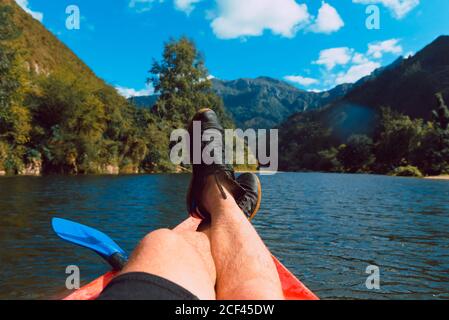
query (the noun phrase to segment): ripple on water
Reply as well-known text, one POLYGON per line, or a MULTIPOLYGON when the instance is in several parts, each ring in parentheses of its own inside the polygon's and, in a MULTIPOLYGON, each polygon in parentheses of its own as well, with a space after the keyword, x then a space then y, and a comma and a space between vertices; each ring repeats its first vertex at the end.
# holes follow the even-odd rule
MULTIPOLYGON (((449 186, 447 182, 377 176, 306 173, 283 173, 272 176, 262 176, 263 193, 262 207, 254 223, 267 245, 289 269, 322 298, 337 299, 448 299, 449 295, 449 186), (367 265, 379 265, 381 274, 381 291, 371 291, 365 287, 367 265)), ((53 177, 33 178, 19 177, 0 179, 0 259, 2 266, 0 273, 0 298, 52 298, 64 295, 65 267, 71 264, 79 265, 84 283, 91 280, 108 269, 101 259, 84 249, 71 246, 59 240, 50 230, 51 217, 57 216, 75 220, 101 229, 109 234, 129 252, 148 231, 163 227, 173 227, 185 218, 184 197, 189 180, 189 175, 150 175, 144 176, 94 177, 53 177)))

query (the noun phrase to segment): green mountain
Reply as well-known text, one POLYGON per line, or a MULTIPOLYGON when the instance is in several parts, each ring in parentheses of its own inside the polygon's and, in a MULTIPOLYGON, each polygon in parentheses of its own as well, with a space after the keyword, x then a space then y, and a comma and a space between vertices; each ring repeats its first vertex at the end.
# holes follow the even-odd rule
MULTIPOLYGON (((260 77, 255 79, 239 79, 230 81, 226 81, 217 79, 212 79, 214 92, 222 98, 226 109, 233 119, 238 128, 271 128, 278 124, 291 115, 297 112, 302 112, 315 109, 327 104, 338 98, 346 94, 352 85, 341 85, 329 91, 318 93, 301 90, 285 82, 267 77, 260 77)), ((137 97, 129 99, 138 106, 153 106, 158 96, 148 96, 146 97, 137 97)))
POLYGON ((162 61, 153 63, 152 74, 174 77, 160 85, 165 99, 159 99, 156 112, 143 108, 138 108, 117 93, 115 89, 96 76, 92 70, 39 22, 34 19, 12 0, 0 0, 0 174, 38 175, 42 173, 87 174, 107 173, 170 172, 186 169, 173 164, 170 159, 170 134, 172 130, 185 124, 202 105, 212 106, 220 117, 232 127, 232 122, 225 113, 221 101, 210 89, 212 85, 210 81, 199 81, 208 75, 196 46, 186 38, 172 40, 165 45, 164 52, 169 54, 162 55, 162 61), (168 65, 182 65, 182 70, 190 69, 184 74, 168 74, 168 65), (176 57, 180 51, 189 53, 179 59, 167 61, 167 56, 176 57), (178 85, 185 87, 181 92, 176 89, 178 85))
MULTIPOLYGON (((399 59, 389 66, 378 70, 371 75, 361 80, 343 97, 327 105, 318 115, 326 126, 332 128, 337 136, 343 139, 354 133, 372 134, 375 128, 377 116, 381 107, 387 107, 413 118, 421 118, 429 121, 433 111, 438 105, 435 95, 441 92, 445 101, 449 101, 449 36, 441 36, 416 54, 406 59, 399 59)), ((300 115, 294 116, 299 119, 300 115)))
POLYGON ((283 81, 277 80, 267 77, 261 77, 254 79, 241 79, 230 81, 225 81, 214 79, 214 89, 217 94, 222 97, 225 107, 235 120, 237 126, 241 128, 271 128, 278 124, 292 114, 298 112, 302 112, 318 108, 345 94, 349 89, 350 85, 343 85, 327 92, 317 93, 301 90, 283 81))
POLYGON ((358 158, 362 151, 371 150, 362 165, 351 163, 351 170, 361 170, 385 173, 404 165, 418 166, 427 173, 444 172, 443 169, 428 169, 432 164, 422 162, 433 162, 426 154, 441 153, 446 148, 437 142, 445 140, 445 121, 436 122, 435 110, 439 108, 444 115, 444 105, 449 99, 449 36, 441 36, 413 56, 406 59, 399 59, 389 66, 376 70, 373 74, 358 81, 346 95, 317 110, 293 114, 279 126, 280 138, 280 165, 283 170, 341 170, 342 161, 358 158), (421 150, 433 145, 432 150, 421 150), (434 121, 428 126, 427 121, 434 121), (346 143, 350 145, 348 152, 346 143))
POLYGON ((147 170, 162 170, 159 161, 167 152, 169 142, 161 133, 169 127, 164 121, 156 121, 152 115, 138 109, 117 93, 115 89, 96 76, 92 70, 39 22, 34 19, 12 0, 0 0, 0 30, 2 34, 0 38, 0 81, 0 98, 0 174, 17 174, 64 173, 76 174, 97 173, 127 173, 147 170))
MULTIPOLYGON (((373 121, 377 111, 381 106, 390 107, 405 114, 415 117, 429 119, 432 110, 435 106, 434 98, 435 92, 442 92, 445 97, 447 94, 445 85, 447 81, 448 37, 443 36, 414 56, 407 59, 399 58, 389 66, 377 69, 370 75, 353 84, 343 84, 329 91, 318 93, 301 90, 285 82, 267 77, 261 77, 254 79, 240 79, 229 81, 213 79, 213 89, 223 100, 226 109, 232 116, 237 126, 241 128, 270 128, 276 126, 293 114, 300 118, 303 112, 324 108, 323 116, 327 121, 328 125, 339 129, 343 138, 354 132, 369 132, 373 130, 373 121)), ((141 106, 153 106, 158 96, 131 98, 135 104, 141 106)))

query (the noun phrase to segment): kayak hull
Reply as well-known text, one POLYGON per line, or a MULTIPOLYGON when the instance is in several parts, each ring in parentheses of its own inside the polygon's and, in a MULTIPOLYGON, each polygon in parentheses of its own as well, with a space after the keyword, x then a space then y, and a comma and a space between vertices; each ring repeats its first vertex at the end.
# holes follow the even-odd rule
MULTIPOLYGON (((277 258, 273 256, 274 261, 281 281, 285 299, 290 300, 318 300, 318 297, 310 290, 285 267, 277 258)), ((119 272, 110 271, 90 283, 75 291, 62 300, 95 300, 118 273, 119 272)), ((192 230, 196 230, 201 221, 199 219, 189 218, 174 229, 174 231, 179 232, 192 230)))

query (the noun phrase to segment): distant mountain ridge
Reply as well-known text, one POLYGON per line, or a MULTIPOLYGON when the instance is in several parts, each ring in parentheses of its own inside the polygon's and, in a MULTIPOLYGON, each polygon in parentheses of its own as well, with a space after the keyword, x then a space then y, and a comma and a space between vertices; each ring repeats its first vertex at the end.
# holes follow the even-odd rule
MULTIPOLYGON (((371 75, 360 80, 343 96, 326 105, 316 115, 325 126, 333 129, 339 138, 344 139, 350 135, 359 133, 371 135, 374 129, 377 115, 381 107, 387 107, 414 118, 421 118, 430 121, 432 110, 439 105, 434 95, 441 93, 445 101, 449 101, 449 36, 441 36, 413 56, 405 59, 399 58, 391 65, 377 70, 371 75)), ((301 114, 297 113, 288 121, 301 121, 301 114)))
POLYGON ((414 118, 419 118, 430 120, 432 111, 437 105, 435 94, 442 93, 444 100, 449 101, 449 36, 441 36, 413 56, 405 59, 400 58, 390 65, 377 71, 372 75, 362 79, 354 85, 352 89, 344 96, 328 104, 321 112, 320 116, 327 126, 336 129, 343 138, 355 133, 372 133, 376 115, 381 107, 387 107, 414 118))
MULTIPOLYGON (((275 126, 292 114, 318 108, 331 102, 345 95, 352 86, 347 84, 341 85, 329 91, 317 93, 305 91, 297 88, 283 81, 267 77, 259 77, 254 79, 240 79, 228 81, 225 80, 213 79, 213 89, 223 100, 226 110, 229 112, 238 128, 271 128, 275 126)), ((132 102, 139 106, 153 106, 157 99, 157 96, 151 96, 129 98, 132 102)))
POLYGON ((225 106, 227 110, 233 117, 238 127, 245 128, 271 128, 282 121, 293 113, 306 111, 318 108, 343 95, 349 90, 350 85, 342 85, 330 91, 319 93, 305 91, 297 88, 285 82, 267 77, 261 77, 254 79, 241 79, 230 81, 226 81, 214 79, 214 89, 217 94, 222 97, 225 106))

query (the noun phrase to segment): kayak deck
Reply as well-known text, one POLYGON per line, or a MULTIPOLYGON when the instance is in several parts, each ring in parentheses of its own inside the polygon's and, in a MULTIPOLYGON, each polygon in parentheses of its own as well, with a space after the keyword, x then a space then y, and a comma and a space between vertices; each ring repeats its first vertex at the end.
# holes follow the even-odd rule
MULTIPOLYGON (((310 290, 285 267, 280 263, 278 259, 273 256, 274 261, 281 281, 285 299, 290 300, 318 300, 318 297, 310 290)), ((97 279, 68 295, 64 300, 95 300, 112 279, 116 276, 118 272, 110 271, 97 279)), ((196 230, 201 221, 198 219, 190 218, 173 229, 178 232, 192 230, 196 230)))

